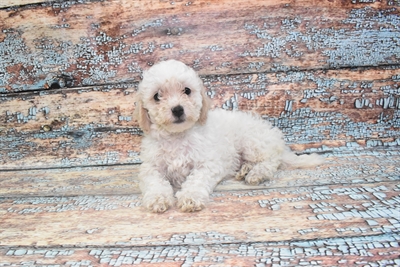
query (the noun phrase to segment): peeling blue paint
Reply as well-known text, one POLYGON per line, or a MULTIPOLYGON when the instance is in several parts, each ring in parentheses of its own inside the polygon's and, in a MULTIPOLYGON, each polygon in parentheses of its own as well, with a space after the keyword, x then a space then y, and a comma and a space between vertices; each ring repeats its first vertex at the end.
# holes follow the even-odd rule
POLYGON ((290 19, 285 18, 281 22, 281 32, 277 35, 274 25, 269 25, 268 19, 265 20, 262 26, 246 23, 244 27, 250 35, 254 36, 260 40, 265 40, 262 45, 252 50, 248 50, 241 54, 242 57, 263 57, 276 58, 285 55, 296 58, 302 57, 303 53, 296 48, 301 45, 307 46, 309 51, 321 52, 330 67, 363 66, 375 66, 383 64, 397 64, 400 59, 400 33, 399 29, 400 21, 400 16, 396 13, 396 9, 376 10, 370 7, 364 7, 366 8, 354 9, 349 12, 349 17, 343 21, 340 29, 333 28, 321 29, 316 29, 308 25, 307 20, 298 18, 290 19), (298 30, 300 24, 306 27, 304 31, 298 30), (351 31, 347 28, 354 27, 351 31))

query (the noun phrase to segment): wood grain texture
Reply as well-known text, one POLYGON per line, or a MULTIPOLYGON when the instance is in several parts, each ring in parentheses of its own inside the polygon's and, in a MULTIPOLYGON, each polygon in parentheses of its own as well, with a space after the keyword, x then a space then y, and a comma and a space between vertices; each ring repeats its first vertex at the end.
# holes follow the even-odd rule
MULTIPOLYGON (((0 196, 5 197, 13 197, 34 196, 43 197, 66 196, 87 196, 140 194, 138 176, 137 178, 139 165, 126 165, 122 166, 84 167, 47 169, 6 171, 0 172, 0 196)), ((314 169, 279 170, 276 174, 274 179, 258 186, 247 185, 242 182, 231 180, 222 181, 217 187, 215 191, 248 190, 302 186, 318 186, 337 184, 345 185, 352 184, 398 181, 400 173, 395 163, 400 161, 400 152, 396 149, 364 149, 357 151, 353 148, 346 151, 341 150, 324 153, 326 163, 314 169), (379 176, 374 175, 379 172, 379 176)))
POLYGON ((10 7, 26 5, 33 4, 41 3, 46 2, 50 2, 49 0, 45 1, 47 0, 2 0, 0 4, 0 8, 10 7))
POLYGON ((398 233, 400 225, 398 182, 348 185, 344 188, 340 185, 269 189, 248 191, 218 192, 214 194, 206 209, 198 213, 183 213, 175 209, 162 214, 152 214, 140 207, 140 200, 137 195, 119 196, 35 197, 26 197, 1 200, 0 207, 2 218, 1 246, 77 247, 92 246, 102 246, 106 247, 119 246, 214 244, 235 243, 321 239, 346 236, 367 236, 388 233, 398 233), (215 238, 212 233, 219 234, 215 238))
MULTIPOLYGON (((11 266, 16 266, 28 263, 32 266, 42 266, 48 264, 74 266, 130 266, 134 265, 147 266, 164 266, 168 267, 175 266, 269 266, 275 265, 282 266, 342 266, 375 265, 394 266, 399 265, 399 253, 398 249, 400 236, 396 234, 384 234, 375 236, 359 237, 348 237, 332 238, 324 240, 273 242, 238 243, 207 245, 187 245, 136 247, 89 248, 67 248, 63 247, 51 248, 30 248, 23 247, 4 249, 0 249, 0 261, 11 266)), ((217 232, 209 235, 218 236, 217 232)))
MULTIPOLYGON (((231 110, 239 110, 255 112, 263 116, 284 132, 286 139, 293 149, 298 151, 315 147, 334 147, 343 146, 352 141, 364 146, 399 146, 399 120, 400 99, 398 69, 371 68, 360 70, 302 71, 282 73, 269 73, 203 76, 202 78, 215 107, 231 110)), ((137 83, 126 83, 101 86, 3 94, 0 98, 0 131, 0 169, 11 169, 47 167, 60 167, 135 163, 139 162, 141 133, 134 118, 134 105, 137 83)))
POLYGON ((42 266, 47 263, 54 264, 65 264, 69 266, 76 266, 88 264, 107 266, 129 266, 133 264, 143 266, 213 266, 217 264, 225 266, 253 266, 268 266, 272 263, 288 266, 314 265, 323 266, 355 266, 368 263, 378 265, 382 263, 398 265, 397 253, 398 235, 383 235, 366 238, 351 238, 327 239, 330 248, 326 249, 320 242, 291 242, 283 243, 275 242, 248 244, 248 250, 245 244, 190 246, 150 247, 124 248, 117 248, 107 249, 103 248, 91 249, 74 249, 70 248, 40 249, 27 250, 23 248, 19 249, 1 250, 4 254, 9 253, 4 258, 4 262, 12 266, 29 262, 33 266, 42 266), (23 258, 31 260, 23 263, 21 253, 30 253, 23 258), (367 246, 370 244, 375 244, 378 248, 367 246), (12 255, 17 252, 17 256, 12 255))
POLYGON ((33 5, 0 10, 0 72, 1 78, 0 91, 5 92, 40 89, 47 86, 52 75, 67 75, 71 80, 68 86, 79 86, 137 80, 143 69, 162 59, 173 58, 181 60, 192 66, 202 74, 230 74, 337 68, 366 66, 399 65, 399 6, 391 4, 387 1, 364 3, 360 1, 316 1, 312 0, 286 1, 246 1, 242 0, 228 1, 155 1, 84 1, 80 2, 66 1, 61 3, 45 2, 39 5, 33 5))

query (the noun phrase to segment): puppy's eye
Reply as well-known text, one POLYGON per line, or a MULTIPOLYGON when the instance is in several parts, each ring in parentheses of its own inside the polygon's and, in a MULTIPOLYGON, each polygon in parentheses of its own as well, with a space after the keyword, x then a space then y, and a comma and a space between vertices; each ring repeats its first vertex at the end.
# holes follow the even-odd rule
POLYGON ((153 97, 153 98, 156 102, 160 101, 159 96, 159 95, 157 92, 153 97))
POLYGON ((190 95, 191 93, 191 89, 187 87, 185 87, 184 92, 186 95, 190 95))

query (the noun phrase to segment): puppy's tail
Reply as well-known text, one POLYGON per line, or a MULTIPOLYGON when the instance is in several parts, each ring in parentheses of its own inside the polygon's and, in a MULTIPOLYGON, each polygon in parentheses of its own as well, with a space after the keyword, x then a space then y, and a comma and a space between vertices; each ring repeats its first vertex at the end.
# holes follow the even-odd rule
POLYGON ((311 154, 297 155, 293 152, 288 149, 283 153, 282 163, 280 167, 282 169, 303 168, 305 168, 317 166, 325 162, 325 158, 317 154, 311 154))

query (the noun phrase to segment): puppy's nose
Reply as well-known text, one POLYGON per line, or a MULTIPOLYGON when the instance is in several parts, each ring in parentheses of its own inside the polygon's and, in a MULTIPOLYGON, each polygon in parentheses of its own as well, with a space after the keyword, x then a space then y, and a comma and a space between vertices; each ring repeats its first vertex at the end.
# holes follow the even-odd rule
POLYGON ((171 109, 172 112, 174 116, 178 118, 181 117, 184 113, 184 108, 180 105, 177 106, 171 109))

